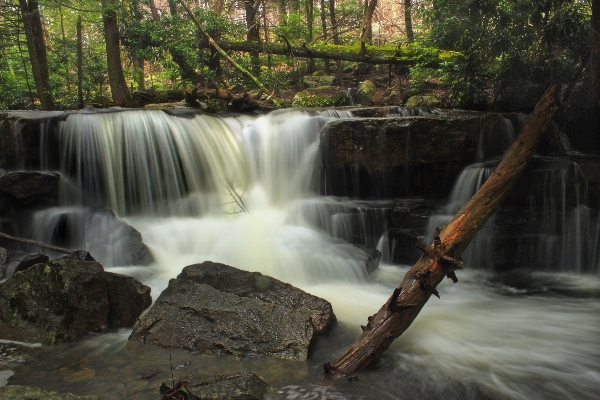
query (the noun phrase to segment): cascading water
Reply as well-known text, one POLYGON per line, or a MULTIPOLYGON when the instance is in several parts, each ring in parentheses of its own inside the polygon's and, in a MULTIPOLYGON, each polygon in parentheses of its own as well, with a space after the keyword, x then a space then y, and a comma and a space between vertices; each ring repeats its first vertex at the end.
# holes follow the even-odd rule
MULTIPOLYGON (((496 162, 486 162, 473 164, 463 170, 459 176, 450 196, 448 203, 442 210, 443 213, 432 216, 427 227, 426 238, 426 243, 431 243, 436 233, 436 228, 444 225, 450 222, 462 206, 466 204, 492 174, 496 166, 496 162)), ((488 268, 492 265, 493 249, 493 235, 494 217, 492 217, 477 234, 471 242, 462 256, 466 264, 474 268, 488 268)))
MULTIPOLYGON (((317 116, 297 111, 281 111, 258 117, 174 116, 155 110, 71 114, 61 127, 61 170, 65 183, 62 194, 65 208, 44 210, 36 216, 39 237, 57 232, 66 241, 73 240, 73 231, 96 205, 112 208, 140 231, 157 262, 147 267, 114 267, 110 270, 133 275, 152 287, 154 298, 186 265, 211 260, 274 276, 331 301, 339 322, 330 336, 321 339, 308 363, 290 363, 280 360, 218 358, 173 351, 173 369, 177 379, 194 370, 217 373, 252 369, 280 391, 271 393, 271 398, 391 399, 595 399, 600 383, 600 351, 596 345, 600 329, 600 305, 595 299, 539 294, 539 287, 525 289, 493 283, 486 272, 461 271, 457 286, 445 281, 438 287, 443 301, 432 299, 406 333, 383 355, 381 365, 362 373, 358 382, 320 382, 323 361, 333 361, 360 332, 360 325, 385 302, 407 268, 383 265, 369 277, 365 270, 366 251, 346 243, 350 241, 383 248, 387 221, 395 202, 382 200, 372 210, 372 202, 317 196, 309 190, 319 155, 319 133, 332 118, 349 117, 349 113, 329 111, 317 116)), ((129 331, 101 335, 46 351, 45 356, 17 370, 10 383, 23 384, 33 381, 46 388, 112 398, 151 398, 165 376, 141 380, 139 371, 151 365, 168 372, 170 353, 149 347, 141 351, 129 351, 125 345, 129 331)), ((486 178, 493 166, 485 164, 467 170, 463 185, 445 211, 451 214, 486 178)), ((560 276, 560 282, 600 292, 600 280, 574 275, 560 276)), ((592 252, 598 259, 597 245, 592 252)))

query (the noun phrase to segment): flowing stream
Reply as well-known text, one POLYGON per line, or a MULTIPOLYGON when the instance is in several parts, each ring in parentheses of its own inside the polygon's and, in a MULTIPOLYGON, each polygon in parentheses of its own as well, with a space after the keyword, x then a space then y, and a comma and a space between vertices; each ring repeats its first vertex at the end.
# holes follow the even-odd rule
MULTIPOLYGON (((377 366, 361 373, 358 381, 328 381, 321 376, 323 362, 332 361, 358 336, 361 324, 385 302, 409 266, 383 264, 370 276, 364 268, 369 253, 347 242, 355 229, 342 214, 343 208, 361 206, 361 201, 318 196, 312 192, 319 155, 319 133, 331 119, 352 117, 349 112, 321 112, 279 111, 258 117, 173 116, 163 112, 146 110, 72 115, 62 124, 60 166, 64 179, 61 195, 63 207, 42 211, 37 222, 40 236, 49 230, 62 212, 71 214, 75 223, 87 210, 99 205, 110 208, 141 232, 157 263, 147 267, 105 265, 110 271, 132 275, 151 287, 154 300, 184 266, 208 260, 270 275, 330 301, 339 320, 331 335, 321 338, 308 362, 207 356, 127 344, 128 330, 90 336, 80 341, 51 348, 36 348, 38 356, 14 369, 10 382, 81 394, 97 395, 104 399, 146 399, 159 397, 157 390, 163 380, 181 377, 194 370, 215 373, 254 371, 273 387, 271 398, 284 399, 596 399, 600 389, 600 278, 593 267, 581 267, 599 258, 568 260, 561 273, 526 271, 501 277, 486 270, 485 256, 459 273, 459 284, 444 281, 439 288, 442 299, 432 298, 407 332, 394 343, 377 366), (151 370, 163 371, 150 378, 141 378, 151 370)), ((375 214, 364 213, 358 229, 364 229, 365 244, 375 247, 386 229, 375 214)), ((478 187, 489 172, 471 170, 469 185, 478 187)), ((450 204, 446 211, 451 215, 459 205, 450 204)), ((0 345, 2 352, 19 345, 0 345)), ((458 188, 453 202, 462 202, 458 188)))

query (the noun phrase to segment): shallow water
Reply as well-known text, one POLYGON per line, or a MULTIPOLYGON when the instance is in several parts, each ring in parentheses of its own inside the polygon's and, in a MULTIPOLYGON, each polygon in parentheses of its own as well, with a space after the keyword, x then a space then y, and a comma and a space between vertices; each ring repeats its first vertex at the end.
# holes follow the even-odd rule
MULTIPOLYGON (((280 360, 205 356, 179 350, 158 349, 126 342, 130 330, 92 336, 76 343, 43 349, 32 361, 15 366, 11 384, 34 384, 50 389, 117 399, 121 398, 142 399, 159 397, 157 390, 161 382, 171 377, 169 358, 172 357, 173 375, 176 381, 195 369, 208 373, 255 372, 274 388, 270 395, 274 398, 320 398, 373 399, 382 397, 396 399, 596 399, 600 383, 600 302, 594 297, 569 297, 545 291, 543 285, 524 288, 508 286, 483 273, 465 271, 459 275, 460 283, 443 282, 439 288, 442 299, 432 298, 408 331, 399 338, 384 355, 379 365, 360 373, 358 381, 330 381, 322 376, 322 364, 335 359, 359 334, 361 325, 386 300, 406 269, 395 266, 382 266, 372 277, 372 281, 358 283, 336 282, 300 285, 306 290, 332 302, 339 321, 331 334, 321 339, 307 362, 280 360), (140 376, 159 372, 149 379, 140 376)), ((587 278, 546 274, 545 281, 562 281, 568 286, 597 296, 600 292, 600 280, 594 277, 587 278)), ((146 276, 146 283, 157 278, 146 276)))

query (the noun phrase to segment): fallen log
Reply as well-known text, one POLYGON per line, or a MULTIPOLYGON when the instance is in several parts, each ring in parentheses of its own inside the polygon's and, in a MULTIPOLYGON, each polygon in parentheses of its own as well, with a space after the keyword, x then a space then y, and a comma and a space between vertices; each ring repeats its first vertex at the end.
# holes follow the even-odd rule
POLYGON ((0 233, 0 238, 2 238, 13 241, 26 244, 33 246, 38 247, 57 252, 67 254, 72 254, 74 250, 70 250, 58 247, 41 242, 12 236, 4 233, 0 233))
POLYGON ((244 42, 228 42, 222 41, 217 43, 224 51, 256 52, 264 54, 270 54, 345 61, 378 64, 386 64, 410 66, 418 64, 423 67, 438 68, 442 62, 451 60, 457 53, 434 49, 427 49, 423 50, 406 48, 394 49, 384 49, 371 46, 365 46, 364 50, 351 46, 330 45, 312 46, 305 45, 295 46, 272 43, 244 42))
POLYGON ((367 325, 362 326, 363 332, 350 348, 332 364, 328 363, 324 365, 325 374, 334 377, 349 376, 379 359, 380 355, 410 326, 432 294, 439 297, 436 287, 446 277, 451 278, 455 284, 458 280, 454 271, 462 268, 461 254, 473 238, 504 200, 527 165, 544 133, 547 129, 557 108, 556 99, 558 84, 553 84, 546 91, 527 120, 519 135, 507 151, 495 171, 468 203, 462 207, 450 223, 438 229, 439 236, 435 237, 434 241, 429 247, 420 241, 416 246, 425 253, 405 275, 401 283, 386 302, 375 315, 369 317, 367 325))

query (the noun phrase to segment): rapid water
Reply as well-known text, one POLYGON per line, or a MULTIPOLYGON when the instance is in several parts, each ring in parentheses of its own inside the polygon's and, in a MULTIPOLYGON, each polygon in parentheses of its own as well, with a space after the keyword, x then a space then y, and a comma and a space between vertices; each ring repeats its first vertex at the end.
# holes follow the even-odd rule
MULTIPOLYGON (((339 322, 330 335, 321 339, 308 363, 204 356, 178 351, 172 352, 176 378, 197 369, 209 373, 254 370, 275 388, 271 396, 278 399, 562 399, 595 399, 600 387, 600 303, 596 297, 600 290, 598 276, 541 273, 499 277, 479 270, 459 272, 460 283, 443 282, 439 288, 442 299, 433 298, 408 331, 393 344, 377 366, 360 374, 359 382, 326 381, 321 376, 323 362, 334 360, 360 333, 360 325, 386 301, 408 267, 385 265, 369 276, 364 267, 369 254, 349 241, 376 247, 385 233, 385 200, 377 211, 358 200, 320 197, 309 190, 319 158, 319 133, 331 119, 351 117, 350 113, 330 112, 317 115, 296 111, 281 111, 258 117, 173 116, 160 111, 141 111, 70 115, 61 128, 61 171, 66 178, 61 194, 65 207, 43 211, 38 217, 38 235, 47 234, 57 222, 81 226, 81 216, 98 205, 111 208, 141 232, 157 263, 147 267, 105 265, 109 270, 135 276, 151 287, 154 299, 186 265, 210 260, 277 277, 331 302, 339 322)), ((127 329, 44 350, 38 358, 15 369, 9 383, 38 385, 48 389, 98 395, 102 398, 158 398, 156 391, 161 381, 170 378, 168 350, 126 346, 127 329), (139 378, 151 366, 164 370, 152 379, 139 378)), ((479 186, 489 172, 478 171, 468 186, 479 186)), ((463 201, 458 192, 449 213, 463 201)), ((486 265, 471 264, 484 270, 486 265)))

